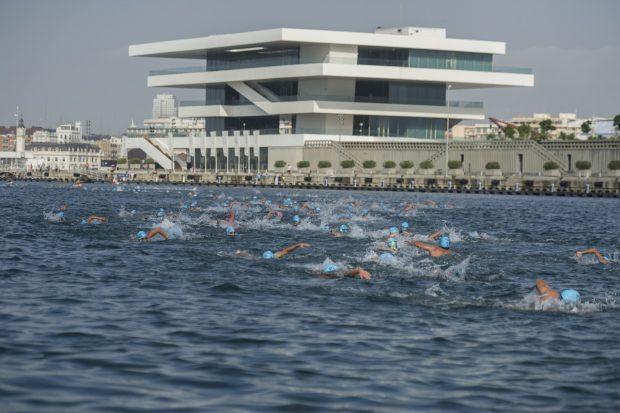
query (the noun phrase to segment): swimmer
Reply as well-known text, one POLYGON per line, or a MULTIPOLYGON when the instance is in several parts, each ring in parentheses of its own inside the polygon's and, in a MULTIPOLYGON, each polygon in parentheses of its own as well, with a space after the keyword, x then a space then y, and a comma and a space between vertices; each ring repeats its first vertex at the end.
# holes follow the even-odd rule
POLYGON ((399 229, 399 234, 402 235, 413 235, 407 230, 409 229, 409 225, 408 222, 402 222, 399 229))
POLYGON ((49 222, 64 223, 65 221, 65 215, 63 211, 60 211, 55 213, 53 212, 44 212, 44 216, 49 222))
POLYGON ((536 292, 538 293, 540 302, 544 302, 552 299, 556 300, 560 300, 569 304, 576 304, 580 300, 580 296, 579 292, 573 289, 567 289, 563 290, 559 293, 555 290, 550 287, 545 280, 541 279, 537 279, 535 285, 536 292))
POLYGON ((272 210, 268 212, 268 214, 262 219, 269 220, 276 218, 279 220, 281 219, 283 215, 282 212, 281 212, 277 210, 272 210))
POLYGON ((107 222, 108 218, 103 216, 94 215, 90 215, 86 220, 82 220, 81 224, 98 224, 107 222))
POLYGON ((165 239, 163 240, 168 240, 169 238, 167 232, 163 229, 159 227, 155 227, 147 233, 144 231, 139 231, 134 237, 140 241, 149 241, 155 237, 155 236, 159 235, 165 239))
POLYGON ((296 227, 297 226, 299 225, 301 221, 299 215, 294 215, 292 219, 292 225, 296 227))
POLYGON ((574 255, 578 258, 583 257, 581 256, 591 254, 595 255, 598 260, 601 264, 605 264, 609 263, 609 257, 604 256, 595 248, 585 249, 587 250, 577 251, 574 255))
POLYGON ((332 264, 324 264, 321 269, 321 273, 320 274, 321 278, 336 278, 341 276, 344 277, 354 278, 357 277, 363 280, 371 280, 371 274, 366 270, 360 267, 358 267, 351 269, 347 269, 340 271, 336 265, 332 264))
POLYGON ((397 254, 399 251, 399 249, 396 238, 388 238, 385 246, 381 246, 376 249, 379 251, 386 251, 393 256, 397 254))
MULTIPOLYGON (((262 253, 262 258, 267 260, 276 258, 278 259, 283 257, 289 253, 299 248, 306 248, 311 246, 310 244, 301 242, 303 243, 297 243, 289 246, 281 250, 274 253, 270 249, 262 253)), ((244 257, 253 258, 258 258, 248 251, 240 250, 235 251, 235 255, 244 257)))
POLYGON ((229 216, 228 223, 227 221, 228 226, 226 228, 226 232, 227 236, 232 237, 236 236, 236 231, 234 226, 235 224, 235 213, 234 209, 231 209, 229 216))
POLYGON ((396 227, 392 227, 389 229, 389 233, 386 239, 392 238, 394 237, 398 237, 399 233, 399 229, 396 227))
POLYGON ((334 229, 330 232, 332 236, 337 237, 341 237, 343 236, 351 230, 347 224, 342 224, 336 229, 334 229))
POLYGON ((426 251, 429 252, 431 257, 438 257, 451 254, 450 247, 450 238, 446 235, 442 235, 439 239, 439 246, 434 245, 418 241, 410 242, 412 241, 405 241, 408 243, 426 251))

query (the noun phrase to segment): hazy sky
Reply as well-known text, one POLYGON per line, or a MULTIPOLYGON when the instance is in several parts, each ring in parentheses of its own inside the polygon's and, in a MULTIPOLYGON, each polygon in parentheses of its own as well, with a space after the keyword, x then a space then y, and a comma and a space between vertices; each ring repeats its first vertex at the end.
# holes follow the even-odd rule
POLYGON ((132 44, 280 27, 309 28, 372 32, 377 27, 405 25, 446 28, 449 37, 507 42, 507 55, 494 57, 497 65, 534 68, 535 88, 507 88, 452 92, 451 100, 484 100, 486 115, 503 118, 540 112, 574 112, 583 117, 594 115, 606 116, 620 114, 620 0, 610 0, 268 0, 133 0, 0 0, 0 125, 14 125, 17 104, 28 125, 58 126, 62 121, 91 120, 93 132, 118 133, 123 131, 133 118, 137 123, 150 116, 155 93, 173 92, 182 99, 200 99, 200 92, 145 87, 149 69, 188 66, 188 62, 153 58, 128 58, 128 46, 132 44))

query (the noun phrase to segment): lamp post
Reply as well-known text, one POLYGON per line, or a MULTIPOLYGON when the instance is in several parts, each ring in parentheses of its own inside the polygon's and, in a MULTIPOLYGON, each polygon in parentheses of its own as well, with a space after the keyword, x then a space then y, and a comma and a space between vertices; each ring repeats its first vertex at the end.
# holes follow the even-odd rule
POLYGON ((446 179, 448 175, 449 144, 448 139, 449 139, 450 125, 450 109, 449 92, 451 88, 450 83, 447 86, 446 92, 447 114, 447 121, 445 139, 445 168, 444 175, 446 179))
POLYGON ((363 122, 361 122, 359 123, 360 129, 360 137, 362 134, 363 126, 363 122))

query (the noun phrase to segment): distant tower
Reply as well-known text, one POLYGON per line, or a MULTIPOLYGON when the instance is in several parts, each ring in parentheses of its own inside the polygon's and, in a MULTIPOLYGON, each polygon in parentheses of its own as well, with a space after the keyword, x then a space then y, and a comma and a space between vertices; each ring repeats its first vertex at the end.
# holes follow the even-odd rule
POLYGON ((178 103, 177 99, 174 95, 170 94, 157 94, 153 101, 153 105, 152 118, 155 119, 167 118, 176 117, 178 112, 178 103))
POLYGON ((91 121, 89 120, 85 120, 84 123, 83 133, 83 137, 85 137, 87 138, 91 136, 91 121))
POLYGON ((26 126, 25 128, 24 123, 23 117, 19 117, 18 125, 16 129, 16 142, 15 151, 18 153, 23 153, 25 150, 26 126))

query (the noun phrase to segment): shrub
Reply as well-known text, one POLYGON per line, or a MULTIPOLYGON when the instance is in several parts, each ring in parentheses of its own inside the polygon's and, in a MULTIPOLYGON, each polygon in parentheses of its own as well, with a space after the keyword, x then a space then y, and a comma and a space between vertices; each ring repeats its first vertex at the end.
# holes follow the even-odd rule
POLYGON ((448 161, 448 168, 451 169, 460 169, 462 166, 462 162, 459 160, 452 160, 448 161))
POLYGON ((432 161, 430 160, 426 160, 420 163, 420 168, 423 169, 433 169, 434 167, 434 165, 432 161))
POLYGON ((608 169, 613 170, 620 170, 620 160, 611 160, 608 165, 608 169))
POLYGON ((546 171, 551 170, 555 170, 559 169, 559 165, 556 163, 552 161, 549 161, 544 163, 543 168, 546 171))
POLYGON ((383 163, 383 167, 387 169, 391 169, 396 167, 396 163, 393 161, 386 161, 383 163))
POLYGON ((304 160, 297 162, 297 167, 300 168, 306 168, 310 166, 310 162, 305 160, 304 160))
POLYGON ((495 161, 491 161, 486 164, 485 167, 488 170, 496 170, 501 169, 499 162, 495 161))
POLYGON ((403 169, 409 169, 413 168, 414 164, 412 161, 401 161, 399 164, 399 166, 403 169))
POLYGON ((580 170, 586 170, 591 168, 591 162, 587 161, 577 161, 575 164, 576 168, 580 170))
POLYGON ((319 161, 318 163, 318 167, 321 168, 330 168, 332 166, 330 161, 319 161))
POLYGON ((368 169, 375 168, 376 166, 376 161, 372 160, 365 160, 363 163, 363 167, 368 169))
POLYGON ((141 162, 141 160, 136 158, 133 159, 129 162, 132 164, 140 164, 141 162))
POLYGON ((125 164, 127 163, 127 159, 125 158, 120 158, 117 160, 117 164, 125 164))
POLYGON ((286 166, 286 162, 282 160, 279 160, 275 162, 274 165, 276 168, 282 168, 286 166))
POLYGON ((151 158, 146 158, 144 163, 148 165, 154 164, 156 162, 151 158))
POLYGON ((352 160, 342 160, 340 164, 342 168, 343 168, 347 169, 352 168, 355 166, 355 162, 352 160))

